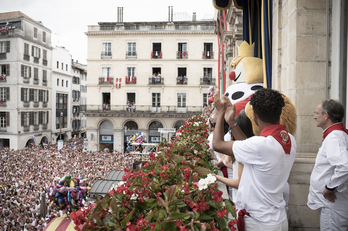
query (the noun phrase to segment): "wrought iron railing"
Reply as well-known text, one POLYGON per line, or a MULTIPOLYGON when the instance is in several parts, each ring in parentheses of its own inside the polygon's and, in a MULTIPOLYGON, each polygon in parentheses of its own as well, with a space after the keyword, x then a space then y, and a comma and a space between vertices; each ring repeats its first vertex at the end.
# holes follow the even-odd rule
POLYGON ((200 85, 215 85, 215 78, 200 78, 200 85))
POLYGON ((193 106, 179 107, 172 105, 162 106, 156 107, 152 107, 152 105, 136 105, 134 110, 129 110, 127 109, 127 105, 109 105, 109 106, 108 110, 104 110, 103 105, 86 105, 86 112, 89 113, 122 113, 126 112, 133 113, 165 113, 163 114, 170 113, 201 113, 204 107, 200 106, 193 106))

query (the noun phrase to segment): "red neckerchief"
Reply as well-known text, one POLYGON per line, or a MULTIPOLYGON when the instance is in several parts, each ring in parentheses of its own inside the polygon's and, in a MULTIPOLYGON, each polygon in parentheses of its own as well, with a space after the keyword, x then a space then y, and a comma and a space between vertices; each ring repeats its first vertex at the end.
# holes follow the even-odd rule
POLYGON ((338 123, 334 124, 324 130, 323 135, 323 139, 322 141, 324 141, 324 139, 325 139, 327 135, 329 135, 332 131, 337 130, 345 132, 347 135, 348 133, 348 132, 345 128, 343 124, 344 123, 338 123))
POLYGON ((243 209, 239 211, 238 214, 238 218, 237 223, 238 231, 244 231, 245 229, 245 224, 244 217, 245 215, 249 216, 251 215, 247 212, 245 211, 247 210, 243 209))
POLYGON ((275 138, 282 146, 286 154, 290 155, 291 145, 291 140, 287 131, 285 125, 275 124, 274 125, 270 125, 266 127, 261 131, 260 136, 265 136, 263 137, 271 136, 275 138))

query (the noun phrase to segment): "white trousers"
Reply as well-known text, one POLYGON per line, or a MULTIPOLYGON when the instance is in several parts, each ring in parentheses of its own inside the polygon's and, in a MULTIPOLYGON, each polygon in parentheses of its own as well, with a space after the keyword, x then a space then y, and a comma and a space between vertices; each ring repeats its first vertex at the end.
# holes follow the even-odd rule
POLYGON ((327 207, 322 207, 320 210, 320 230, 323 231, 347 231, 348 229, 348 218, 347 214, 343 214, 332 209, 327 207))
POLYGON ((277 225, 264 225, 259 223, 255 220, 252 218, 248 216, 244 216, 245 224, 245 231, 288 231, 288 222, 287 218, 281 223, 277 225))

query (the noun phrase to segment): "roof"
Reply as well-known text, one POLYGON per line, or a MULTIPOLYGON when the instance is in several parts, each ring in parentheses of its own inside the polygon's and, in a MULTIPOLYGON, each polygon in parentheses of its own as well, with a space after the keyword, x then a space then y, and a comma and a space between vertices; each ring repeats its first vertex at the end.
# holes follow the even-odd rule
POLYGON ((98 181, 97 179, 91 188, 91 189, 89 192, 89 194, 93 194, 104 195, 108 193, 111 189, 116 187, 120 181, 116 180, 107 180, 99 179, 98 181))
POLYGON ((37 23, 41 23, 39 22, 34 20, 28 16, 23 13, 19 11, 12 11, 14 12, 10 12, 0 13, 0 20, 14 19, 24 17, 37 23))

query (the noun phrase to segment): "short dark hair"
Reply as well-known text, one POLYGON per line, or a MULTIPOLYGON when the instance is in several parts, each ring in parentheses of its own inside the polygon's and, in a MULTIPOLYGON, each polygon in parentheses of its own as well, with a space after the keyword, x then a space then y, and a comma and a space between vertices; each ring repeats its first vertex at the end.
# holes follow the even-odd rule
POLYGON ((280 116, 282 111, 282 109, 285 105, 284 99, 281 94, 277 91, 272 89, 262 88, 252 95, 251 100, 250 98, 250 103, 254 111, 262 121, 267 122, 273 124, 279 123, 280 116))
POLYGON ((323 100, 321 104, 322 104, 322 111, 323 115, 326 111, 328 113, 329 117, 333 123, 343 122, 342 121, 345 114, 344 107, 342 103, 336 100, 330 99, 326 99, 328 100, 323 100))
POLYGON ((244 109, 240 111, 239 115, 235 117, 235 120, 238 124, 240 128, 246 136, 248 138, 254 136, 252 125, 251 121, 250 120, 247 116, 244 109))

